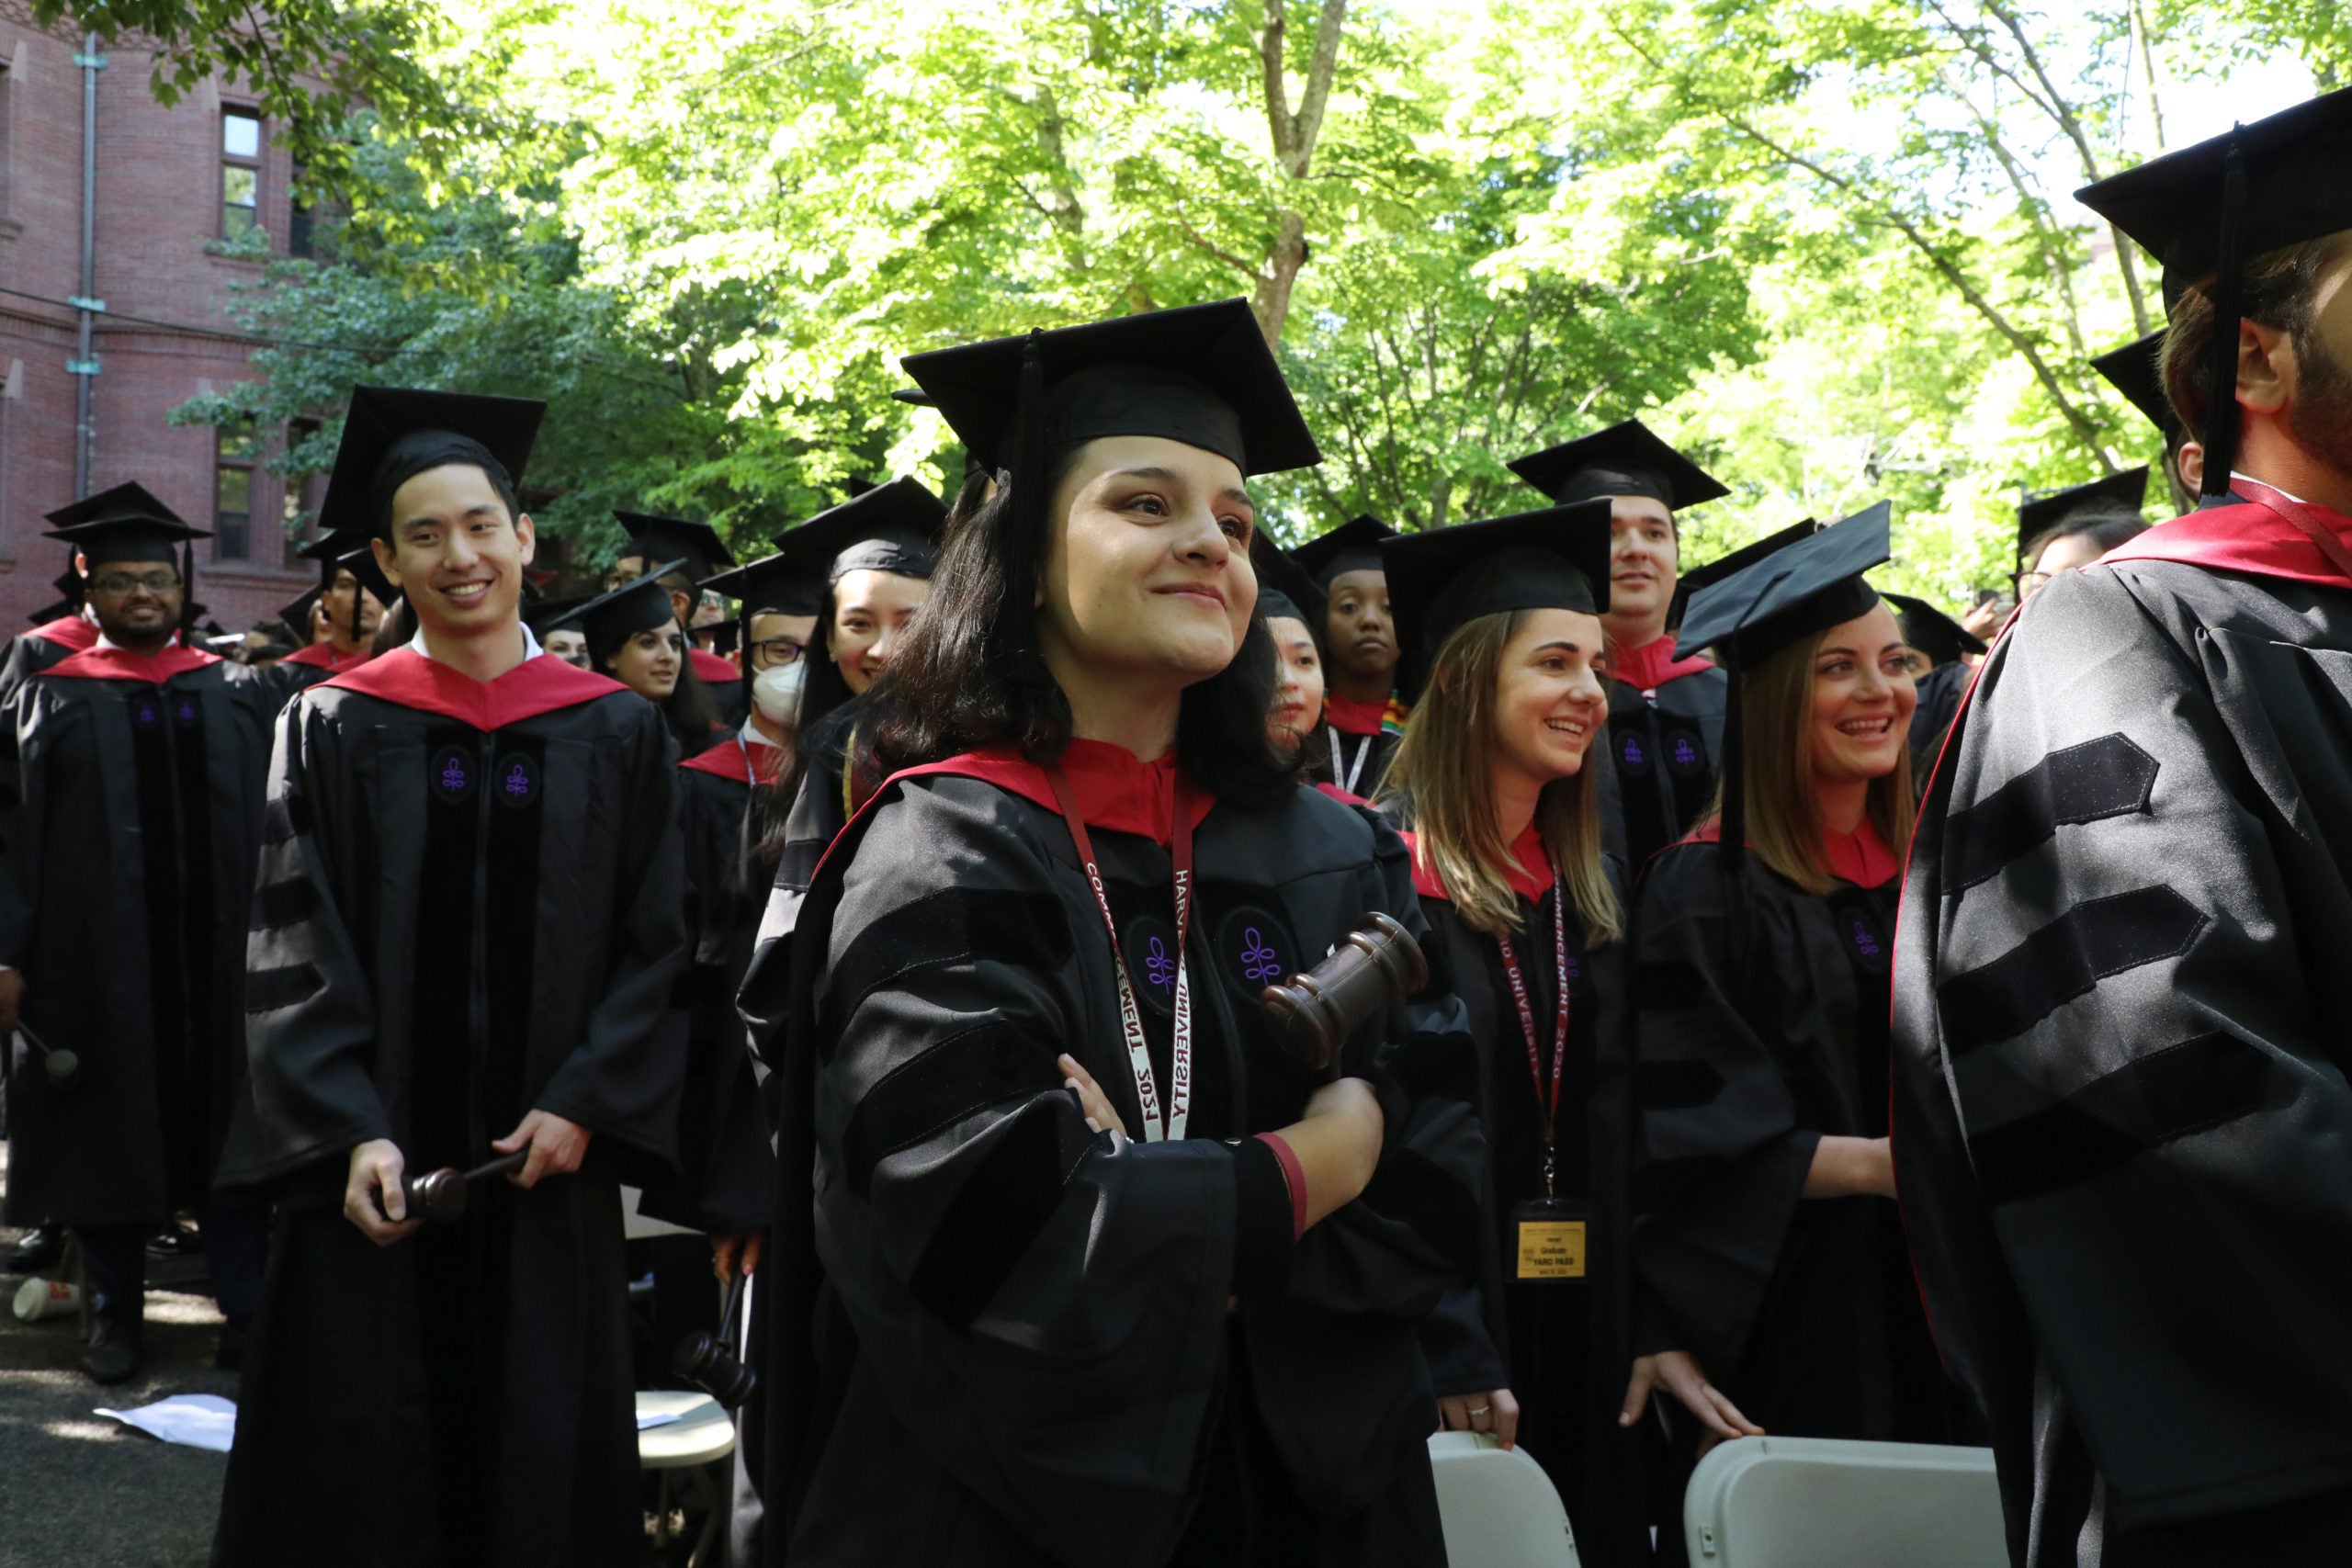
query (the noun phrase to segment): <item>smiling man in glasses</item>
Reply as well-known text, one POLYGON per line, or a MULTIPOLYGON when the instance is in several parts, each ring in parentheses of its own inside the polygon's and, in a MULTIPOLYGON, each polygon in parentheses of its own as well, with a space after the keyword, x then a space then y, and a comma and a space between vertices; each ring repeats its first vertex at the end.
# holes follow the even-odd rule
POLYGON ((74 544, 97 629, 95 645, 24 681, 0 713, 0 1032, 26 1030, 11 1063, 8 1217, 19 1224, 55 1215, 78 1234, 94 1298, 94 1331, 82 1365, 100 1383, 134 1376, 140 1362, 145 1239, 179 1211, 198 1210, 219 1303, 228 1318, 219 1359, 234 1364, 259 1288, 265 1248, 259 1213, 215 1206, 210 1179, 243 1075, 244 938, 256 858, 272 703, 256 673, 176 642, 186 603, 183 548, 200 536, 139 485, 125 484, 49 515, 57 537, 74 544))

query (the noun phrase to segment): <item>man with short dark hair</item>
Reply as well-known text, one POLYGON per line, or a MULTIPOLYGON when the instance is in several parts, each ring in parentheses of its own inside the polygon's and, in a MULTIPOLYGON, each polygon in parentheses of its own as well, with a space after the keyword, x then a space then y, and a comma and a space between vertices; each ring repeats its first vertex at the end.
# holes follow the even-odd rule
POLYGON ((76 549, 98 633, 94 645, 24 680, 0 707, 0 1036, 22 1024, 24 1048, 10 1063, 11 1152, 6 1208, 15 1224, 57 1217, 78 1235, 95 1302, 84 1371, 104 1384, 128 1380, 140 1367, 146 1241, 182 1210, 199 1210, 217 1298, 229 1321, 218 1355, 235 1365, 260 1283, 262 1224, 255 1214, 214 1204, 210 1179, 243 1077, 243 938, 257 849, 270 703, 254 673, 180 643, 187 593, 180 547, 200 536, 139 485, 129 483, 49 515, 76 549))
POLYGON ((373 654, 373 644, 384 613, 384 604, 361 581, 357 571, 339 558, 361 547, 364 537, 348 532, 330 532, 302 547, 301 554, 321 563, 321 583, 287 608, 287 623, 296 637, 298 650, 277 662, 275 681, 287 697, 367 661, 373 654))
POLYGON ((2130 171, 2081 193, 2085 202, 2161 258, 2174 327, 2165 356, 2175 408, 2202 439, 2204 505, 2042 586, 1991 652, 1921 810, 1902 909, 1894 985, 1894 1165, 1921 1282, 1943 1353, 1988 1414, 2015 1561, 2030 1568, 2340 1563, 2352 1519, 2352 92, 2338 92, 2130 171))
POLYGON ((356 391, 322 513, 331 525, 366 530, 374 568, 415 615, 416 638, 298 694, 280 715, 248 956, 252 1096, 223 1159, 222 1179, 277 1200, 269 1281, 255 1324, 215 1547, 216 1562, 634 1564, 643 1560, 619 1182, 648 1186, 675 1172, 684 1026, 671 1001, 686 949, 672 750, 660 711, 616 682, 543 654, 518 613, 536 535, 514 493, 544 405, 516 400, 362 388, 356 391), (426 1223, 403 1179, 476 1167, 517 1156, 520 1168, 467 1182, 464 1214, 426 1223))

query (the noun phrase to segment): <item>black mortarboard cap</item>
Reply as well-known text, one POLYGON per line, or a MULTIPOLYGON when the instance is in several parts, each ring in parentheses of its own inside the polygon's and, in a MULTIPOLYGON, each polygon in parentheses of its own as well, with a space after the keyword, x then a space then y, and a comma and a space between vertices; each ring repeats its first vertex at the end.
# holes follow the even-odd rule
POLYGON ((737 559, 716 530, 707 524, 631 512, 616 511, 613 514, 628 534, 616 558, 640 558, 650 563, 673 560, 683 561, 687 574, 697 581, 724 567, 734 567, 737 559))
POLYGON ((2145 465, 2094 481, 2042 494, 2024 502, 2018 508, 2018 549, 2021 558, 2031 541, 2074 517, 2142 516, 2150 470, 2145 465))
POLYGON ((577 625, 586 635, 592 646, 612 646, 635 634, 670 624, 676 618, 669 592, 659 579, 683 568, 683 563, 674 560, 650 565, 641 577, 584 601, 565 614, 548 620, 547 626, 577 625))
POLYGON ((322 589, 313 586, 276 612, 278 619, 294 636, 299 645, 307 647, 312 639, 311 615, 322 596, 322 589))
POLYGON ((2208 396, 2204 494, 2225 495, 2236 449, 2235 381, 2244 263, 2267 252, 2352 228, 2352 87, 2332 92, 2194 145, 2173 152, 2077 191, 2076 197, 2163 262, 2163 295, 2169 308, 2192 286, 2212 277, 2213 330, 2208 362, 2201 369, 2208 396))
POLYGON ((2177 446, 2187 434, 2165 390, 2161 367, 2162 346, 2166 333, 2160 330, 2090 361, 2092 367, 2116 389, 2162 433, 2168 450, 2177 446))
POLYGON ((815 572, 827 586, 854 570, 876 570, 927 580, 935 569, 940 533, 947 516, 947 506, 918 480, 903 477, 888 484, 873 487, 774 537, 786 570, 815 572))
POLYGON ((1456 628, 1481 616, 1522 609, 1555 608, 1600 615, 1608 609, 1611 508, 1605 500, 1597 500, 1392 537, 1381 546, 1400 650, 1403 690, 1417 692, 1439 648, 1456 628))
POLYGON ((1563 505, 1600 496, 1636 495, 1657 499, 1674 512, 1729 494, 1729 490, 1653 433, 1639 419, 1627 419, 1602 430, 1510 461, 1507 466, 1525 481, 1563 505))
POLYGON ((1032 412, 1024 400, 1024 356, 1034 350, 1043 399, 1035 427, 1041 452, 1112 435, 1159 435, 1225 456, 1246 476, 1313 466, 1321 457, 1249 305, 1238 299, 1165 310, 910 355, 901 363, 970 451, 992 469, 1018 467, 1018 428, 1032 412))
POLYGON ((1383 542, 1398 536, 1397 532, 1369 514, 1361 514, 1289 552, 1291 558, 1327 595, 1333 579, 1349 571, 1385 570, 1382 553, 1383 542))
POLYGON ((70 543, 95 566, 101 561, 179 563, 175 547, 209 536, 209 531, 190 526, 140 484, 123 483, 46 514, 52 527, 48 536, 70 543))
POLYGON ((558 623, 565 620, 597 596, 594 593, 583 592, 560 597, 542 597, 526 604, 522 608, 521 618, 536 636, 542 637, 558 623))
POLYGON ((1861 575, 1890 558, 1891 503, 1881 502, 1864 511, 1784 546, 1697 592, 1692 599, 1677 639, 1679 649, 1713 649, 1735 669, 1747 668, 1804 637, 1861 615, 1879 598, 1861 575))
POLYGON ((1325 598, 1320 589, 1295 559, 1275 545, 1271 536, 1261 529, 1253 534, 1250 553, 1258 585, 1257 613, 1264 619, 1289 618, 1304 621, 1320 647, 1325 617, 1325 598))
POLYGON ((420 473, 449 464, 470 464, 503 476, 510 489, 521 480, 547 405, 536 400, 487 395, 361 386, 355 388, 320 513, 320 525, 328 531, 370 537, 385 525, 390 500, 401 483, 420 473))
POLYGON ((1669 633, 1678 633, 1692 597, 1701 591, 1817 532, 1820 525, 1809 517, 1678 575, 1666 625, 1669 633))
MULTIPOLYGON (((1677 642, 1679 651, 1711 647, 1724 662, 1733 682, 1726 710, 1720 768, 1724 784, 1719 843, 1725 876, 1736 879, 1745 852, 1744 671, 1805 637, 1858 617, 1878 602, 1878 595, 1861 575, 1890 558, 1891 504, 1882 501, 1862 512, 1780 546, 1698 592, 1690 603, 1677 642)), ((1745 928, 1735 930, 1736 951, 1745 950, 1745 928)), ((1736 919, 1745 921, 1745 902, 1735 897, 1736 919)))
POLYGON ((1987 651, 1987 645, 1943 610, 1922 599, 1889 592, 1882 596, 1895 608, 1898 625, 1905 643, 1928 657, 1932 664, 1939 666, 1959 661, 1963 655, 1980 655, 1987 651))
POLYGON ((359 584, 389 610, 400 600, 400 591, 394 588, 380 568, 370 545, 363 543, 336 558, 337 565, 353 572, 359 584))
POLYGON ((702 581, 700 587, 740 602, 744 615, 773 614, 812 615, 820 614, 829 562, 810 565, 781 551, 702 581))

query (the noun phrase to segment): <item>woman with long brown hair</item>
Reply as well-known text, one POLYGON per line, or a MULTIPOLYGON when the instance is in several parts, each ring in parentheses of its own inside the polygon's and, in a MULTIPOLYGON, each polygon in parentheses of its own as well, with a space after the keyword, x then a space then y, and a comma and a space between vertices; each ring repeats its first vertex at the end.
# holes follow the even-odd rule
POLYGON ((1442 1081, 1455 1009, 1442 996, 1378 1008, 1319 1064, 1293 1053, 1261 1003, 1266 983, 1322 959, 1372 910, 1420 930, 1404 846, 1376 814, 1314 793, 1268 736, 1274 662, 1247 551, 1256 525, 1248 477, 1310 465, 1317 452, 1246 302, 1234 300, 918 355, 905 366, 1000 484, 950 535, 912 637, 865 698, 852 769, 880 781, 820 863, 786 950, 763 941, 741 1001, 775 1079, 780 1188, 768 1277, 769 1558, 801 1564, 1438 1564, 1444 1552, 1426 1441, 1431 1398, 1412 1325, 1459 1273, 1477 1134, 1468 1106, 1442 1081))
POLYGON ((1611 1423, 1629 1344, 1624 1222, 1630 1142, 1622 867, 1602 856, 1598 742, 1607 717, 1600 614, 1609 605, 1609 502, 1594 502, 1398 538, 1384 547, 1414 708, 1386 776, 1383 806, 1413 827, 1414 878, 1430 927, 1431 964, 1465 1007, 1476 1098, 1486 1132, 1480 1277, 1462 1281, 1419 1326, 1444 1426, 1524 1444, 1552 1477, 1569 1510, 1581 1561, 1600 1565, 1634 1562, 1646 1553, 1636 1486, 1628 1483, 1631 1438, 1611 1423))
POLYGON ((1736 675, 1724 781, 1715 813, 1652 863, 1635 910, 1643 1215, 1634 1244, 1644 1298, 1636 1361, 1621 1418, 1631 1425, 1655 1386, 1669 1390, 1697 1422, 1696 1448, 1753 1433, 1880 1439, 1949 1440, 1955 1408, 1911 1285, 1887 1142, 1890 961, 1902 855, 1914 821, 1907 735, 1917 696, 1894 615, 1860 574, 1888 558, 1884 503, 1778 550, 1699 596, 1685 621, 1685 641, 1713 644, 1736 675))

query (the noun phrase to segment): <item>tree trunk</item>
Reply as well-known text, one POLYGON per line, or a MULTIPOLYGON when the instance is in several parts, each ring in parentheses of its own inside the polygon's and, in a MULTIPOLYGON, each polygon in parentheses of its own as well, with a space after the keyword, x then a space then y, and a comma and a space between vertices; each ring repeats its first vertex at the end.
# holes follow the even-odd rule
MULTIPOLYGON (((1285 0, 1266 0, 1266 17, 1261 38, 1261 77, 1273 155, 1287 181, 1302 181, 1307 176, 1336 71, 1348 0, 1323 0, 1299 108, 1292 111, 1285 85, 1285 0)), ((1254 290, 1253 310, 1270 347, 1278 345, 1298 273, 1309 257, 1305 216, 1285 203, 1275 212, 1275 231, 1254 290)))

